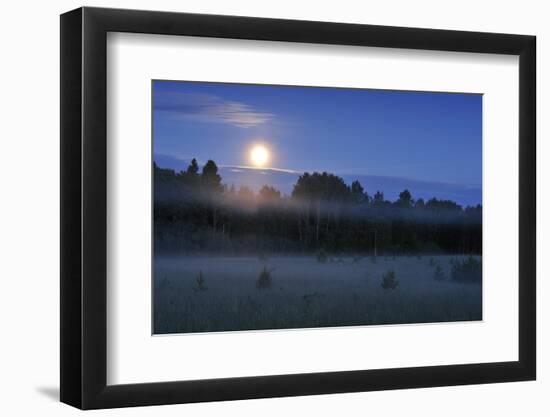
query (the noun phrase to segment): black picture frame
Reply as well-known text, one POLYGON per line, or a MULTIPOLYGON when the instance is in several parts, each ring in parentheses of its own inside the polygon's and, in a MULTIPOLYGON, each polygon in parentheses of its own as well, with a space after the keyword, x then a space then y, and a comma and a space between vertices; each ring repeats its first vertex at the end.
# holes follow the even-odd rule
POLYGON ((61 401, 82 409, 89 409, 290 396, 534 380, 536 376, 536 74, 536 38, 531 36, 272 19, 95 8, 84 7, 61 15, 61 195, 61 401), (106 301, 107 183, 106 41, 108 32, 122 32, 328 44, 517 55, 519 62, 519 361, 504 362, 282 375, 119 385, 107 385, 106 301))

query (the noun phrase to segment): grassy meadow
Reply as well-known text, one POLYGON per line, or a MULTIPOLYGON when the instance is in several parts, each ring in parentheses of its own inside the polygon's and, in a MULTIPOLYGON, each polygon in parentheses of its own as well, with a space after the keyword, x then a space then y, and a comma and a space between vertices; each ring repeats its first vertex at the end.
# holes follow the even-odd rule
POLYGON ((156 256, 154 262, 154 333, 159 334, 343 326, 468 321, 482 319, 482 281, 468 274, 481 274, 481 257, 439 255, 435 256, 330 256, 322 253, 309 256, 248 257, 244 256, 156 256))

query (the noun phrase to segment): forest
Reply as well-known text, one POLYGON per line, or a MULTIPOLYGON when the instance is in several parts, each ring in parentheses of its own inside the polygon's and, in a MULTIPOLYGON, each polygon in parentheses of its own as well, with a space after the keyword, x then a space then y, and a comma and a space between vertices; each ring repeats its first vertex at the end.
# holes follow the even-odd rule
POLYGON ((387 201, 382 190, 368 191, 358 180, 349 185, 339 176, 326 172, 303 173, 294 185, 289 196, 266 184, 257 192, 245 186, 238 188, 224 184, 215 161, 209 160, 201 169, 194 158, 185 171, 176 172, 153 164, 154 174, 154 246, 156 254, 190 254, 199 253, 235 255, 256 253, 268 255, 302 254, 315 253, 381 255, 448 254, 482 255, 482 205, 464 207, 450 200, 414 198, 408 190, 403 190, 396 201, 387 201))

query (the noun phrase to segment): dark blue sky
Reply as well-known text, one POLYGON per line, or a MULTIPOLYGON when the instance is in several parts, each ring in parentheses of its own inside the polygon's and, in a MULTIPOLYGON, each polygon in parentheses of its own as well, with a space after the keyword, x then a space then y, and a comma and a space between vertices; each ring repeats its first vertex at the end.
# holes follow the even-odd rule
POLYGON ((211 158, 220 166, 249 166, 248 152, 252 144, 262 143, 270 149, 272 156, 269 167, 299 171, 326 171, 342 175, 377 175, 482 187, 482 95, 352 89, 318 88, 187 82, 153 81, 154 158, 165 155, 186 160, 196 157, 200 164, 211 158))

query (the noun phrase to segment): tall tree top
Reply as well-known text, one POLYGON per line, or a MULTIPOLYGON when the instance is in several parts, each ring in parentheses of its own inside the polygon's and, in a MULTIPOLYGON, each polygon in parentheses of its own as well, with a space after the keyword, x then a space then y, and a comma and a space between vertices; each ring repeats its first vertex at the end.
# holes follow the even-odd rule
POLYGON ((214 190, 221 191, 222 189, 221 181, 221 177, 218 173, 218 168, 213 160, 208 160, 206 164, 203 167, 201 177, 202 181, 205 186, 214 190))
POLYGON ((349 199, 351 195, 350 188, 347 186, 342 178, 326 172, 320 173, 315 172, 312 174, 304 173, 304 175, 300 176, 297 181, 292 192, 292 197, 296 198, 305 199, 333 201, 345 201, 349 199))
POLYGON ((397 204, 402 207, 411 207, 413 203, 412 196, 409 190, 407 189, 406 189, 399 194, 399 199, 397 200, 397 204))
POLYGON ((188 166, 187 170, 187 174, 196 175, 198 174, 199 168, 197 161, 195 158, 193 158, 190 165, 188 166))

